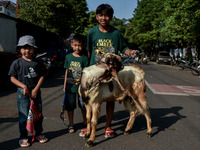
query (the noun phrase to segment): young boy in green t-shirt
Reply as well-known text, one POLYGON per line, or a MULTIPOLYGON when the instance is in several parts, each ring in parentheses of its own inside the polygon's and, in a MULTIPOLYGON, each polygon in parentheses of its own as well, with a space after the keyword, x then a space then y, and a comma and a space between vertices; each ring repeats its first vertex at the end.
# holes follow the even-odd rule
POLYGON ((72 47, 74 52, 67 55, 66 56, 65 61, 64 68, 66 68, 65 78, 64 82, 64 86, 63 90, 65 93, 65 109, 67 110, 69 119, 69 125, 68 130, 71 134, 72 133, 75 131, 74 126, 74 122, 73 118, 74 114, 74 110, 76 107, 76 102, 78 99, 78 105, 81 110, 83 118, 83 122, 86 126, 86 112, 85 107, 83 103, 78 94, 78 88, 80 83, 82 71, 85 66, 86 68, 89 64, 88 56, 84 55, 85 45, 85 41, 83 36, 81 35, 76 34, 73 38, 71 43, 71 47, 72 47))

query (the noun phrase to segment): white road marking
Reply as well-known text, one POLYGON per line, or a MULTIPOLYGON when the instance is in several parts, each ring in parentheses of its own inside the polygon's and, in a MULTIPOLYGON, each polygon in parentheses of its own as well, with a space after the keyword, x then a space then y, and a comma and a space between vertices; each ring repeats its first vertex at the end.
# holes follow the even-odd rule
POLYGON ((169 92, 165 91, 167 92, 160 92, 155 90, 157 89, 154 89, 145 79, 145 82, 148 87, 152 92, 153 94, 164 95, 170 95, 185 96, 200 96, 200 90, 198 89, 196 89, 190 86, 176 86, 177 88, 183 91, 184 92, 178 92, 178 93, 176 92, 172 93, 174 92, 169 92))

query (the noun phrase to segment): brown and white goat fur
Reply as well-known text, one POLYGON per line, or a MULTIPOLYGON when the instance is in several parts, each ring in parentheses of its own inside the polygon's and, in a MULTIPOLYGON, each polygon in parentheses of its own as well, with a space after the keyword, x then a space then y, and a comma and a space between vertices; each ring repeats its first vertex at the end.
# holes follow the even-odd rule
POLYGON ((125 66, 123 70, 119 71, 118 74, 120 81, 122 85, 129 92, 123 92, 120 88, 116 80, 115 81, 112 77, 110 81, 104 82, 100 82, 95 86, 91 87, 91 81, 94 82, 100 78, 98 77, 105 72, 105 68, 98 67, 97 64, 89 67, 84 68, 80 86, 79 87, 79 93, 82 99, 85 104, 86 109, 87 127, 87 134, 85 135, 89 137, 87 144, 85 145, 89 146, 93 146, 93 143, 95 140, 96 125, 97 125, 100 113, 100 107, 102 102, 111 101, 123 101, 125 108, 130 112, 130 117, 127 125, 125 129, 125 134, 127 134, 131 129, 134 123, 135 119, 138 115, 144 115, 146 119, 147 123, 147 133, 149 137, 152 135, 151 120, 150 111, 149 113, 149 108, 146 101, 146 87, 144 78, 145 72, 139 67, 135 65, 129 66, 125 66), (112 92, 109 88, 109 84, 113 84, 113 89, 112 92))

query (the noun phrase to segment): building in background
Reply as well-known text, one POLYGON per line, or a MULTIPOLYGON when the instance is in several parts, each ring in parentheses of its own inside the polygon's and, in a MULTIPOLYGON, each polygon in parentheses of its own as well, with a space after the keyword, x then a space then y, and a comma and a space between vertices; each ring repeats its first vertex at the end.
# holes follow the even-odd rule
POLYGON ((0 13, 2 13, 12 17, 16 18, 16 4, 10 1, 0 1, 0 13))

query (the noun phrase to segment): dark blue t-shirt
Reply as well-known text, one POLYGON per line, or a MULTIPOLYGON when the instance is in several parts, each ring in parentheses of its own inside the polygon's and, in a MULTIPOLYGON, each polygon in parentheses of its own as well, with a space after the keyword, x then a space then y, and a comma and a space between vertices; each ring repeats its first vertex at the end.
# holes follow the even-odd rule
POLYGON ((21 57, 17 59, 11 64, 11 66, 8 75, 11 76, 13 76, 28 87, 28 88, 32 89, 36 86, 38 82, 40 77, 45 75, 45 73, 43 65, 41 61, 37 59, 33 59, 32 61, 27 61, 21 57))

